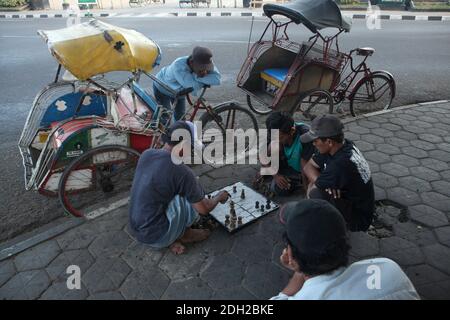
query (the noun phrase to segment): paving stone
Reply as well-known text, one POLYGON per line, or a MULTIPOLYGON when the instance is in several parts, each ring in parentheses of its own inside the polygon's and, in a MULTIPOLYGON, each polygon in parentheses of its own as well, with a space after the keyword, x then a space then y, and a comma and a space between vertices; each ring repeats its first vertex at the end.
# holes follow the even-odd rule
POLYGON ((405 188, 401 187, 396 187, 387 190, 387 198, 392 201, 396 202, 404 206, 408 206, 415 205, 421 203, 421 200, 418 194, 405 188))
POLYGON ((415 126, 421 128, 428 129, 433 127, 433 125, 427 122, 419 121, 411 121, 411 126, 415 126))
POLYGON ((371 129, 371 132, 374 134, 379 136, 383 138, 393 137, 394 135, 395 134, 391 131, 383 128, 377 128, 375 129, 371 129))
POLYGON ((411 219, 415 221, 424 225, 432 228, 441 226, 448 225, 449 222, 445 214, 429 206, 421 204, 419 205, 413 206, 409 208, 411 219))
POLYGON ((213 170, 207 173, 208 176, 214 179, 227 178, 233 175, 233 172, 235 168, 233 166, 229 165, 218 169, 213 170))
POLYGON ((272 250, 272 244, 266 240, 266 237, 262 235, 252 235, 240 239, 240 241, 235 241, 233 246, 232 251, 239 259, 248 263, 253 262, 269 261, 271 256, 272 250))
POLYGON ((414 121, 418 118, 416 117, 408 114, 402 113, 398 113, 395 115, 399 118, 404 119, 410 121, 414 121))
POLYGON ((235 286, 237 287, 223 288, 225 289, 216 290, 212 296, 211 300, 254 300, 258 299, 247 290, 241 286, 235 286))
POLYGON ((91 294, 104 291, 110 291, 118 289, 131 271, 130 267, 121 259, 116 257, 99 257, 96 261, 87 271, 82 278, 82 282, 84 283, 91 294))
POLYGON ((10 260, 5 260, 0 262, 0 287, 13 276, 17 273, 16 272, 13 262, 13 260, 9 259, 10 260))
POLYGON ((392 117, 389 119, 389 123, 390 122, 397 125, 404 126, 408 126, 410 125, 410 121, 408 120, 403 119, 396 117, 392 117))
POLYGON ((245 264, 234 255, 229 253, 224 255, 218 256, 211 258, 207 265, 201 274, 201 277, 212 289, 219 290, 226 288, 239 286, 242 282, 245 269, 245 264))
POLYGON ((389 175, 397 177, 401 177, 409 175, 409 171, 408 168, 402 165, 395 163, 387 163, 382 166, 382 171, 389 175))
POLYGON ((417 107, 415 108, 410 108, 402 111, 406 114, 412 115, 417 117, 421 117, 423 116, 423 112, 422 112, 418 110, 417 111, 417 107))
POLYGON ((394 146, 401 147, 405 147, 410 146, 410 142, 406 140, 395 137, 389 137, 385 139, 386 143, 394 146))
POLYGON ((442 227, 434 229, 434 231, 440 243, 449 247, 450 247, 450 226, 444 226, 446 227, 442 227))
POLYGON ((431 169, 425 167, 419 166, 418 167, 414 167, 410 168, 410 171, 412 175, 429 182, 441 179, 439 173, 431 169))
POLYGON ((448 152, 450 152, 450 143, 439 143, 438 145, 437 143, 437 147, 441 150, 448 152))
POLYGON ((375 185, 384 189, 390 188, 398 185, 399 182, 397 178, 387 174, 383 172, 377 172, 372 175, 373 180, 375 185))
POLYGON ((413 176, 406 176, 408 177, 403 177, 399 179, 400 186, 404 187, 412 191, 420 193, 430 191, 432 190, 430 183, 426 181, 413 176))
POLYGON ((380 165, 367 160, 368 166, 369 164, 370 171, 371 173, 375 173, 380 171, 380 165))
POLYGON ((350 140, 353 141, 363 140, 360 135, 354 132, 346 131, 345 132, 345 138, 350 140))
POLYGON ((125 250, 121 257, 130 267, 134 269, 145 268, 153 267, 158 265, 166 251, 167 250, 160 250, 154 249, 149 246, 140 243, 135 241, 125 250))
POLYGON ((441 171, 440 174, 444 180, 449 181, 450 181, 450 170, 444 170, 446 171, 441 171))
MULTIPOLYGON (((438 123, 433 126, 436 128, 441 129, 447 132, 447 134, 450 133, 450 125, 448 124, 440 123, 438 123)), ((444 139, 445 141, 445 136, 444 139)))
POLYGON ((378 255, 379 251, 379 246, 377 238, 371 236, 364 232, 350 232, 350 243, 351 247, 350 254, 353 256, 360 258, 372 257, 378 255))
POLYGON ((410 141, 413 140, 417 140, 418 138, 417 134, 411 132, 403 131, 399 131, 397 132, 396 133, 396 137, 402 139, 410 141))
POLYGON ((426 228, 418 225, 410 221, 402 223, 397 223, 393 225, 393 230, 395 235, 399 237, 412 242, 416 244, 420 247, 436 243, 436 239, 433 234, 433 232, 426 228))
POLYGON ((272 254, 272 263, 279 266, 280 268, 284 268, 280 261, 280 257, 283 251, 286 247, 285 243, 283 242, 279 242, 273 247, 272 254))
POLYGON ((42 295, 39 299, 42 300, 83 300, 87 298, 89 294, 87 290, 83 284, 82 284, 80 289, 68 289, 66 280, 60 280, 53 283, 42 295))
POLYGON ((375 200, 380 200, 385 199, 387 198, 385 190, 375 185, 374 186, 375 200))
POLYGON ((62 251, 55 240, 49 240, 35 246, 27 250, 20 253, 15 257, 14 262, 18 272, 23 271, 36 269, 40 269, 45 267, 62 251))
POLYGON ((260 234, 264 236, 267 240, 272 239, 274 244, 282 239, 282 235, 285 230, 284 226, 280 223, 279 218, 279 210, 278 210, 261 219, 260 226, 260 234))
POLYGON ((66 272, 68 267, 72 265, 80 267, 81 274, 84 274, 94 262, 94 259, 90 253, 86 249, 77 250, 65 251, 63 252, 47 266, 45 270, 46 270, 52 281, 58 280, 67 279, 68 275, 66 272))
POLYGON ((194 172, 196 176, 200 176, 210 171, 214 170, 214 167, 211 166, 206 164, 202 164, 200 165, 193 165, 191 168, 194 172))
POLYGON ((120 291, 124 297, 128 300, 157 299, 160 299, 163 294, 170 284, 170 280, 161 270, 156 267, 150 267, 146 268, 141 268, 132 272, 121 286, 120 291))
POLYGON ((430 123, 434 125, 434 124, 439 122, 439 119, 438 119, 434 117, 428 116, 423 116, 423 114, 420 118, 420 121, 422 121, 430 123))
POLYGON ((409 147, 405 147, 401 148, 402 152, 407 155, 416 158, 421 159, 426 158, 428 157, 428 153, 425 151, 421 149, 411 146, 409 147))
POLYGON ((62 250, 70 250, 83 249, 88 247, 94 240, 98 236, 99 232, 97 228, 91 222, 87 222, 79 226, 70 230, 59 236, 56 239, 58 243, 62 250))
POLYGON ((427 132, 427 129, 422 126, 412 125, 403 125, 403 129, 404 131, 416 134, 422 134, 427 132))
POLYGON ((203 300, 210 299, 213 293, 213 291, 205 282, 198 278, 191 278, 185 280, 172 282, 164 294, 162 298, 164 300, 203 300))
POLYGON ((421 194, 422 199, 424 203, 425 204, 443 212, 448 212, 450 207, 450 198, 439 193, 433 192, 426 192, 421 194))
POLYGON ((124 231, 110 231, 102 234, 96 238, 88 248, 95 258, 96 257, 105 256, 112 257, 121 255, 130 244, 131 244, 132 240, 124 231))
POLYGON ((423 150, 428 151, 433 150, 436 148, 435 144, 433 144, 429 142, 421 140, 414 140, 410 141, 411 146, 422 149, 423 150))
POLYGON ((398 125, 390 123, 384 123, 380 125, 380 127, 391 131, 398 131, 402 129, 402 127, 398 125))
POLYGON ((429 156, 434 159, 442 161, 442 162, 446 164, 442 165, 441 163, 440 168, 446 168, 444 169, 440 169, 443 170, 448 169, 448 163, 450 160, 450 152, 448 152, 440 150, 431 150, 433 151, 429 151, 429 156))
MULTIPOLYGON (((374 144, 384 143, 384 138, 375 135, 369 134, 364 134, 366 135, 361 135, 361 138, 358 140, 364 141, 371 144, 376 145, 374 144)), ((347 135, 347 133, 344 134, 347 135)), ((355 141, 354 139, 353 141, 355 141)))
POLYGON ((6 299, 7 300, 31 300, 36 299, 50 286, 50 281, 45 271, 43 270, 32 270, 18 273, 3 285, 0 289, 0 300, 6 299))
POLYGON ((381 124, 389 122, 389 120, 390 118, 385 115, 375 115, 370 117, 370 121, 379 123, 381 124))
POLYGON ((438 284, 439 282, 447 280, 448 276, 438 270, 427 264, 423 264, 421 265, 413 266, 406 268, 405 272, 411 281, 415 286, 419 286, 429 284, 438 284))
MULTIPOLYGON (((206 255, 211 256, 221 255, 230 252, 234 242, 234 235, 230 235, 227 231, 220 227, 214 230, 213 230, 211 234, 208 239, 198 244, 197 244, 206 255)), ((259 226, 256 224, 254 224, 253 228, 257 228, 259 226)), ((245 232, 245 229, 241 230, 245 232)), ((245 228, 252 227, 249 226, 245 228)))
POLYGON ((405 266, 419 264, 424 262, 424 257, 421 251, 418 246, 411 242, 396 236, 388 238, 384 238, 380 240, 380 256, 386 257, 391 259, 395 261, 402 266, 405 266))
POLYGON ((450 281, 446 280, 448 281, 443 281, 436 284, 436 283, 418 286, 416 289, 423 299, 427 300, 450 300, 450 281))
POLYGON ((396 163, 404 166, 407 167, 419 166, 420 164, 419 160, 410 156, 401 154, 402 155, 393 155, 392 157, 392 161, 396 163))
POLYGON ((391 155, 397 155, 401 153, 400 149, 398 147, 390 145, 391 144, 380 144, 376 145, 376 150, 377 150, 386 154, 391 155))
POLYGON ((364 156, 367 160, 380 164, 391 162, 391 160, 390 156, 382 152, 376 151, 369 151, 364 154, 364 156))
POLYGON ((107 292, 102 292, 91 295, 86 299, 89 300, 109 300, 107 301, 114 300, 124 300, 123 296, 118 292, 114 291, 111 291, 107 292))
POLYGON ((374 148, 375 148, 373 144, 365 141, 357 141, 355 143, 358 149, 363 152, 374 150, 374 148))
POLYGON ((435 141, 439 140, 442 141, 444 136, 448 135, 448 131, 446 130, 441 129, 434 127, 427 130, 428 132, 426 133, 428 133, 440 138, 441 139, 438 139, 430 137, 427 139, 432 139, 435 141))
POLYGON ((419 139, 432 143, 436 143, 443 142, 442 138, 436 135, 428 133, 421 133, 423 134, 419 134, 419 139))
POLYGON ((450 248, 440 244, 432 244, 434 245, 427 246, 423 248, 427 263, 448 275, 450 274, 450 248))
POLYGON ((199 276, 201 269, 202 265, 207 261, 208 255, 200 249, 194 250, 188 247, 187 252, 180 259, 180 256, 176 255, 169 251, 168 251, 159 264, 159 268, 172 280, 179 280, 186 279, 199 276))
POLYGON ((118 211, 94 220, 94 226, 98 229, 100 233, 103 233, 122 230, 128 223, 129 218, 127 210, 118 211))
POLYGON ((364 127, 370 129, 379 128, 380 126, 380 124, 376 122, 368 120, 360 120, 357 122, 359 126, 364 127))
POLYGON ((350 132, 361 135, 362 134, 366 134, 370 133, 370 130, 367 128, 358 125, 354 125, 354 124, 348 127, 350 128, 346 129, 350 132))
POLYGON ((243 285, 247 290, 259 299, 268 299, 279 294, 278 293, 287 285, 292 273, 271 263, 257 264, 250 264, 247 269, 243 285))

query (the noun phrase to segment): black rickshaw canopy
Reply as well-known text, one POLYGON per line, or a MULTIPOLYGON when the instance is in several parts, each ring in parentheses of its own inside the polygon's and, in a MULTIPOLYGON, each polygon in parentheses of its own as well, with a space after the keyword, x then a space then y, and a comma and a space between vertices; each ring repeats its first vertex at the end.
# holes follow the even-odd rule
POLYGON ((340 9, 333 0, 297 0, 287 4, 265 4, 263 7, 264 13, 270 18, 275 15, 281 15, 286 17, 297 24, 303 23, 311 32, 316 33, 321 29, 331 27, 346 30, 344 31, 349 32, 351 27, 351 19, 342 16, 340 9))

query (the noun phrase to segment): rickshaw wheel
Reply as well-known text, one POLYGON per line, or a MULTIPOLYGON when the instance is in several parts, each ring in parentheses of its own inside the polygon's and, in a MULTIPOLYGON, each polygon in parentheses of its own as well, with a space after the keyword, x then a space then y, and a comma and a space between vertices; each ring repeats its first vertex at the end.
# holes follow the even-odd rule
POLYGON ((85 217, 90 218, 112 209, 117 205, 126 203, 130 192, 134 176, 134 173, 140 154, 136 151, 127 147, 115 145, 109 146, 101 146, 90 150, 70 163, 64 171, 59 183, 58 194, 60 202, 66 212, 78 217, 85 217))
POLYGON ((247 157, 248 151, 257 148, 258 135, 258 124, 256 119, 252 112, 234 102, 227 102, 213 108, 214 114, 205 112, 200 119, 202 123, 202 133, 203 143, 207 148, 213 141, 216 145, 221 143, 225 153, 221 156, 211 152, 212 158, 209 158, 208 152, 204 152, 203 159, 208 163, 215 165, 224 163, 224 157, 233 157, 237 156, 236 160, 247 157), (244 147, 242 151, 236 149, 242 136, 239 135, 239 132, 233 132, 233 136, 227 137, 223 129, 240 129, 248 134, 248 138, 244 138, 243 143, 244 147), (249 129, 253 129, 254 136, 250 136, 249 129))
POLYGON ((354 116, 387 109, 391 106, 395 93, 393 81, 388 76, 381 74, 374 74, 369 76, 357 84, 350 95, 350 111, 353 117, 354 116))
POLYGON ((316 117, 320 115, 333 113, 333 104, 334 106, 333 98, 330 93, 326 90, 320 89, 314 89, 307 91, 300 95, 295 105, 291 110, 291 113, 295 122, 307 120, 312 120, 316 117))
POLYGON ((254 99, 253 102, 250 96, 251 95, 247 95, 247 103, 250 109, 257 114, 264 115, 265 115, 269 114, 272 110, 271 108, 266 105, 259 102, 254 99))

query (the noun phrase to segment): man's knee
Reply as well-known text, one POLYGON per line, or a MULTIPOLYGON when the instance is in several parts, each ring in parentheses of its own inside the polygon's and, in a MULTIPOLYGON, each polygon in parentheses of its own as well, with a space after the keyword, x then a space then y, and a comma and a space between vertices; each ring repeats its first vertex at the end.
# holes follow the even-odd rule
POLYGON ((329 201, 331 200, 330 196, 327 192, 316 187, 312 187, 314 188, 311 188, 308 194, 308 198, 311 199, 319 199, 329 201))

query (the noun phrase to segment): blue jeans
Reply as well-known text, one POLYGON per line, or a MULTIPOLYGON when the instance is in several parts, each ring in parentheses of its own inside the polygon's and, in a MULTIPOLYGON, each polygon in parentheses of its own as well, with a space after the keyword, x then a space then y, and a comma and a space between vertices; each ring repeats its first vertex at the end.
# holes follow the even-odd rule
POLYGON ((154 248, 159 248, 157 249, 168 247, 183 235, 188 227, 198 220, 199 215, 186 198, 176 195, 171 202, 170 202, 166 211, 166 215, 169 223, 169 227, 166 233, 156 242, 148 245, 154 248))
MULTIPOLYGON (((179 120, 184 116, 186 108, 186 99, 184 96, 177 99, 171 97, 162 93, 154 84, 153 86, 153 90, 155 98, 159 104, 163 106, 164 108, 168 110, 172 110, 172 105, 174 105, 174 119, 175 121, 179 120)), ((162 119, 164 124, 165 124, 167 119, 162 119)))

